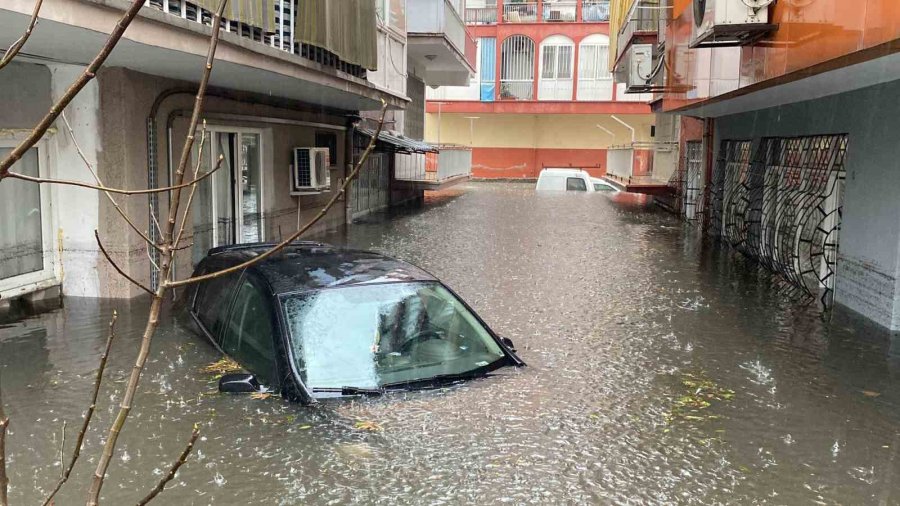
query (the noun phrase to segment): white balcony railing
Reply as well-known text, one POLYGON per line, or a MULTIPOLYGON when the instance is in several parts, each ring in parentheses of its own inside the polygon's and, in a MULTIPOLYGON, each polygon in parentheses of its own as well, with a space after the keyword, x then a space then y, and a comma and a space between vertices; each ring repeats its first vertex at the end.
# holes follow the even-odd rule
POLYGON ((404 181, 424 181, 441 183, 457 177, 471 175, 471 165, 472 155, 471 149, 462 145, 438 145, 440 151, 436 153, 398 155, 395 161, 395 178, 404 181))
POLYGON ((537 22, 538 18, 537 11, 537 2, 504 2, 503 7, 503 21, 509 23, 532 23, 537 22))
POLYGON ((610 4, 609 0, 583 0, 582 9, 582 18, 584 22, 605 22, 609 21, 610 13, 610 4))
POLYGON ((543 21, 548 22, 575 22, 577 11, 577 1, 573 0, 562 0, 553 2, 549 2, 545 0, 543 4, 543 21))
POLYGON ((459 0, 408 0, 407 6, 408 20, 408 33, 443 34, 459 52, 467 58, 471 57, 471 66, 475 63, 474 48, 467 47, 471 44, 459 7, 459 0))
POLYGON ((488 24, 495 24, 497 21, 497 15, 498 11, 496 5, 492 6, 480 7, 466 7, 465 12, 465 20, 467 24, 475 24, 479 25, 488 24))

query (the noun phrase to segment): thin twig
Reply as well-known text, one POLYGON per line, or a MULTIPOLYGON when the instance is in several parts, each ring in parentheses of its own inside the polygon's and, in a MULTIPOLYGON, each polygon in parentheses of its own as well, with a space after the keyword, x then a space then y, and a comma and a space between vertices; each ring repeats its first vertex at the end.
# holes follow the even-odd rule
MULTIPOLYGON (((151 247, 161 251, 161 248, 150 239, 147 233, 139 229, 132 219, 122 210, 110 192, 104 190, 104 193, 117 212, 130 227, 151 247)), ((74 131, 67 119, 65 112, 60 115, 64 123, 75 148, 81 159, 88 169, 97 184, 101 186, 104 186, 92 164, 87 158, 80 146, 75 136, 74 131)))
POLYGON ((61 113, 82 89, 93 79, 121 38, 127 28, 145 4, 145 0, 133 0, 126 12, 121 17, 102 48, 79 77, 66 91, 34 128, 27 138, 22 141, 7 157, 0 162, 0 180, 5 178, 11 166, 15 163, 32 147, 39 141, 61 113))
POLYGON ((109 325, 109 331, 104 351, 101 357, 98 370, 96 375, 90 404, 84 417, 82 426, 78 435, 72 457, 61 478, 57 483, 53 490, 43 502, 43 506, 48 506, 52 501, 55 496, 68 479, 80 455, 84 440, 93 415, 95 411, 101 385, 113 341, 115 337, 115 327, 118 315, 114 309, 109 325))
POLYGON ((0 59, 0 71, 11 62, 15 58, 30 36, 36 24, 43 0, 37 0, 29 23, 24 34, 17 39, 6 51, 2 59, 0 59))
POLYGON ((65 468, 64 465, 64 455, 67 425, 67 421, 63 419, 63 424, 61 432, 61 438, 59 450, 59 454, 60 476, 62 477, 65 468))
MULTIPOLYGON (((175 239, 172 243, 173 250, 178 252, 180 242, 183 235, 191 208, 193 199, 197 188, 197 184, 193 184, 191 188, 182 218, 181 224, 179 228, 175 239)), ((203 150, 206 139, 207 130, 206 129, 206 121, 204 120, 201 134, 201 138, 198 150, 198 160, 194 170, 193 177, 195 180, 202 164, 203 158, 203 150)), ((220 155, 214 170, 218 170, 224 159, 224 155, 220 155)))
POLYGON ((203 174, 195 180, 190 181, 173 186, 135 190, 127 190, 115 188, 73 180, 69 180, 29 176, 12 171, 8 171, 3 177, 18 179, 40 184, 54 184, 80 187, 129 196, 136 195, 145 195, 169 192, 189 187, 202 181, 214 173, 215 168, 203 174))
POLYGON ((100 238, 99 233, 96 229, 94 235, 99 248, 107 260, 118 273, 139 288, 154 296, 154 292, 141 283, 137 281, 123 271, 113 260, 104 247, 100 238))
MULTIPOLYGON (((5 440, 8 426, 9 426, 9 419, 5 414, 3 407, 2 394, 0 394, 0 506, 8 506, 8 486, 9 482, 6 470, 5 445, 5 440)), ((2 393, 2 387, 0 387, 0 393, 2 393)))
POLYGON ((185 463, 192 450, 195 443, 200 433, 200 424, 196 423, 193 427, 192 433, 188 443, 176 462, 172 465, 169 471, 149 494, 137 503, 137 506, 144 506, 156 497, 175 476, 180 467, 185 463))
MULTIPOLYGON (((153 296, 146 325, 141 339, 139 352, 136 358, 115 419, 110 427, 92 479, 86 506, 96 506, 99 502, 100 493, 120 435, 130 413, 144 367, 147 360, 154 335, 159 323, 159 318, 167 288, 165 282, 161 282, 153 296)), ((180 160, 174 179, 175 186, 183 185, 184 171, 194 143, 194 138, 203 108, 204 101, 214 61, 220 33, 222 14, 228 0, 221 0, 212 21, 212 30, 205 67, 198 89, 180 160)), ((174 254, 172 250, 176 219, 180 206, 181 190, 177 189, 171 195, 168 218, 164 225, 165 231, 161 245, 165 250, 161 258, 160 280, 168 280, 173 263, 174 254)), ((144 0, 137 0, 142 4, 144 0)))
POLYGON ((159 234, 161 237, 162 235, 162 230, 156 217, 154 211, 153 213, 153 208, 152 203, 148 203, 148 205, 150 212, 151 220, 155 228, 159 234))
POLYGON ((381 117, 378 128, 360 159, 343 184, 316 216, 292 234, 286 239, 270 249, 250 260, 229 268, 203 275, 176 281, 168 281, 163 284, 167 288, 175 288, 205 281, 243 270, 277 253, 296 240, 323 218, 344 193, 358 173, 376 144, 378 136, 383 128, 387 105, 383 104, 381 112, 381 117))

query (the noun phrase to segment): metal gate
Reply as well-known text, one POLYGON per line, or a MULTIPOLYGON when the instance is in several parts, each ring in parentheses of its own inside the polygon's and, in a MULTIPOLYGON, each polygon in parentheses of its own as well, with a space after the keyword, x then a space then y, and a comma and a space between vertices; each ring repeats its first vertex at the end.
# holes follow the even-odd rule
POLYGON ((788 292, 796 296, 818 298, 824 307, 830 307, 833 301, 834 277, 841 218, 843 184, 846 173, 844 164, 848 140, 846 134, 762 139, 749 163, 746 156, 750 153, 749 141, 723 141, 711 186, 710 213, 710 234, 723 239, 727 244, 767 269, 780 275, 788 292))
MULTIPOLYGON (((390 158, 395 156, 391 153, 374 150, 369 156, 356 178, 351 183, 349 213, 351 220, 385 208, 390 204, 390 158)), ((354 160, 358 160, 367 146, 370 138, 362 135, 354 135, 354 160)))

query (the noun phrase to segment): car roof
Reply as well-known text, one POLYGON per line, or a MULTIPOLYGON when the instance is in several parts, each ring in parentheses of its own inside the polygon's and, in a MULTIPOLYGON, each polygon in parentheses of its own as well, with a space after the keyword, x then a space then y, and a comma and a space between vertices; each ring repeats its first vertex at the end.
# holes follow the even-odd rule
POLYGON ((539 175, 546 174, 567 175, 587 175, 587 172, 582 169, 572 168, 549 168, 547 169, 542 169, 539 175))
MULTIPOLYGON (((295 242, 273 255, 250 267, 251 271, 259 274, 269 283, 275 295, 297 292, 356 285, 397 282, 438 281, 431 274, 413 265, 375 252, 337 247, 329 244, 312 242, 295 242)), ((256 243, 215 248, 209 251, 208 259, 215 259, 226 264, 222 267, 243 263, 272 248, 276 243, 256 243)))

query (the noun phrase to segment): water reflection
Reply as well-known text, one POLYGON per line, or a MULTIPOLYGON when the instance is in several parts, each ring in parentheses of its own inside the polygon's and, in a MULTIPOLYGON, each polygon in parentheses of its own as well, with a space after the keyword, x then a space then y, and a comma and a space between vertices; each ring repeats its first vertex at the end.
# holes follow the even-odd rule
MULTIPOLYGON (((897 503, 900 400, 893 388, 900 371, 896 341, 876 328, 840 311, 825 319, 812 308, 798 308, 777 297, 771 280, 730 255, 696 241, 695 233, 645 202, 618 202, 605 195, 534 195, 529 184, 476 184, 432 197, 427 208, 386 219, 377 216, 324 239, 384 251, 426 268, 461 293, 498 333, 512 338, 530 367, 440 391, 397 394, 378 399, 327 402, 315 407, 215 394, 215 378, 199 370, 218 357, 210 347, 191 334, 182 320, 162 327, 131 422, 125 431, 104 495, 107 503, 132 502, 144 494, 180 450, 195 420, 205 423, 203 441, 163 498, 170 504, 517 503, 824 503, 828 504, 897 503), (698 399, 696 382, 729 394, 698 399)), ((81 502, 92 459, 119 400, 139 336, 144 305, 70 300, 65 309, 0 328, 0 365, 8 410, 14 419, 9 441, 14 503, 34 503, 58 476, 55 458, 63 418, 76 427, 104 341, 109 311, 118 307, 122 334, 114 345, 111 370, 86 456, 58 503, 81 502)))

